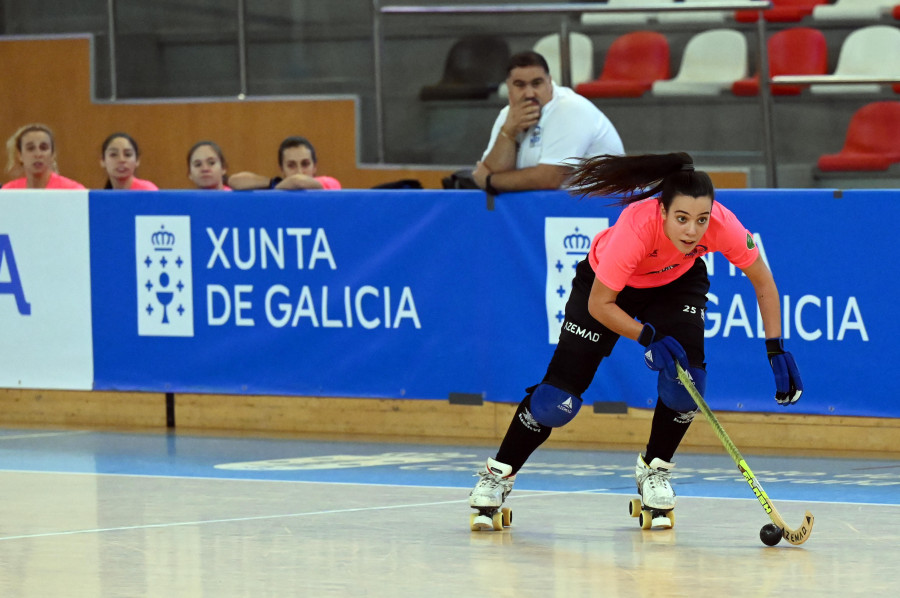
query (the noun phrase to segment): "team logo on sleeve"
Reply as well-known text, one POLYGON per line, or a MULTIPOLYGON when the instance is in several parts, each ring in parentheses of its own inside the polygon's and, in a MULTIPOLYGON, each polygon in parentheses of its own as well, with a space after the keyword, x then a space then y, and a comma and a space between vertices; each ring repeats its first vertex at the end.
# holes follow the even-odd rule
POLYGON ((753 238, 751 234, 747 233, 746 241, 748 250, 751 250, 755 248, 755 243, 753 238))

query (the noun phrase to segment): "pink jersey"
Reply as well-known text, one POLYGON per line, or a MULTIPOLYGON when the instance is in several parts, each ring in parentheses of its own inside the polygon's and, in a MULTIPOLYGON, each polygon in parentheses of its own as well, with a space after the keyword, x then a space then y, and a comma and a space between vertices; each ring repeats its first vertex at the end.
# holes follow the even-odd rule
MULTIPOLYGON (((84 185, 73 180, 62 176, 54 172, 50 176, 46 189, 85 189, 84 185)), ((8 182, 1 187, 3 189, 27 189, 27 178, 23 177, 8 182)))
POLYGON ((325 176, 316 176, 315 179, 317 181, 321 184, 324 190, 340 190, 342 187, 339 181, 333 177, 325 176))
POLYGON ((658 201, 654 197, 627 206, 613 226, 597 234, 593 240, 588 258, 597 278, 609 288, 619 292, 626 286, 637 288, 659 287, 673 281, 686 272, 697 258, 708 253, 719 251, 733 264, 740 269, 748 267, 757 259, 758 250, 751 234, 728 209, 717 202, 713 202, 708 228, 699 242, 689 254, 682 254, 665 235, 658 201))
POLYGON ((136 177, 133 177, 131 186, 130 186, 129 190, 141 190, 152 191, 159 190, 157 185, 147 180, 140 179, 136 177))

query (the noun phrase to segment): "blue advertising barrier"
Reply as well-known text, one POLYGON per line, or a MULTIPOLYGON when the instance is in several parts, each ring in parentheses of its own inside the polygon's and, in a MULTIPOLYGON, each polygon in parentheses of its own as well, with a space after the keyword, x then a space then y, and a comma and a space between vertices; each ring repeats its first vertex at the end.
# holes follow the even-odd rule
MULTIPOLYGON (((500 195, 489 210, 479 191, 375 191, 214 193, 178 191, 152 193, 92 192, 89 197, 94 389, 440 399, 457 392, 478 394, 490 401, 518 402, 527 386, 539 382, 551 357, 573 269, 594 233, 614 222, 620 210, 599 199, 579 199, 558 191, 500 195)), ((890 308, 896 294, 897 280, 882 262, 891 242, 877 231, 900 215, 900 192, 845 192, 839 200, 831 190, 721 190, 716 198, 732 210, 754 235, 784 297, 784 336, 800 367, 807 391, 790 413, 900 416, 889 392, 898 326, 890 308)), ((707 315, 708 400, 715 410, 789 412, 773 402, 774 381, 767 359, 752 285, 718 253, 706 259, 712 284, 707 315)), ((600 368, 584 401, 623 401, 645 408, 655 403, 656 374, 644 367, 640 346, 624 339, 600 368)))

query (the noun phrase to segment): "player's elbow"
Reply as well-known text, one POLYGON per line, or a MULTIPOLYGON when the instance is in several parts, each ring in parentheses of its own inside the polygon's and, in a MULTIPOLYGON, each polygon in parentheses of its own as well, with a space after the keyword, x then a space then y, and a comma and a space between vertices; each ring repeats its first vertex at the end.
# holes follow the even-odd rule
POLYGON ((596 297, 590 296, 588 303, 588 311, 593 318, 599 322, 603 323, 607 312, 607 303, 596 297))

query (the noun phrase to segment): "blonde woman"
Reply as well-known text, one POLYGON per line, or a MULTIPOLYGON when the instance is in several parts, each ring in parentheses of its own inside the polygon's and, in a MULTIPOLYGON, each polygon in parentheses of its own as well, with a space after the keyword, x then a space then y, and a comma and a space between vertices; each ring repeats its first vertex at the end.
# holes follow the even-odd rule
POLYGON ((55 138, 52 131, 47 125, 36 123, 22 126, 7 142, 7 151, 8 155, 7 172, 13 175, 25 175, 8 182, 0 188, 5 189, 85 189, 84 185, 57 173, 55 138))

